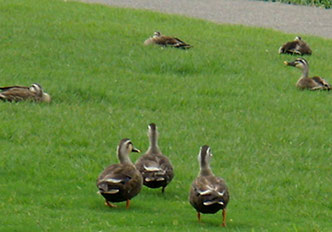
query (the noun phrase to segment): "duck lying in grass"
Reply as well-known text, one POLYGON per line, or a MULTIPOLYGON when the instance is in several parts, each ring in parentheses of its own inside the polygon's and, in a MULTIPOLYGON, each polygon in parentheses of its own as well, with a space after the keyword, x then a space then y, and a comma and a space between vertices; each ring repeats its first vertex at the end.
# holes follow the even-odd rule
POLYGON ((117 207, 109 202, 119 202, 126 201, 126 208, 129 208, 130 200, 134 197, 140 192, 143 182, 142 177, 140 173, 135 167, 131 161, 129 157, 129 152, 141 152, 133 146, 131 140, 125 138, 120 141, 117 149, 117 153, 120 163, 111 165, 104 170, 99 176, 97 180, 98 193, 102 195, 105 199, 105 204, 110 207, 117 207))
POLYGON ((283 53, 288 54, 292 54, 305 55, 303 54, 311 55, 312 53, 312 51, 308 44, 304 41, 303 41, 301 37, 297 36, 294 40, 286 43, 279 48, 279 54, 283 53))
POLYGON ((192 46, 188 44, 177 38, 163 35, 159 32, 154 32, 154 35, 146 40, 145 39, 144 45, 149 45, 154 44, 159 45, 165 47, 172 47, 184 49, 188 49, 192 47, 192 46))
POLYGON ((309 66, 307 61, 303 58, 298 58, 292 62, 290 62, 284 61, 284 64, 288 66, 292 66, 298 68, 302 70, 302 75, 298 81, 297 80, 296 86, 300 89, 319 90, 330 90, 331 88, 330 84, 325 80, 319 76, 309 77, 309 66))
POLYGON ((189 200, 191 205, 196 209, 199 222, 201 218, 199 213, 212 214, 217 213, 220 209, 224 210, 222 212, 223 217, 222 226, 226 226, 226 208, 229 201, 229 194, 228 189, 225 182, 222 178, 216 177, 213 173, 210 167, 210 160, 212 156, 211 150, 209 146, 205 145, 200 148, 198 158, 200 166, 200 171, 198 176, 193 182, 190 191, 189 200))
POLYGON ((157 188, 162 187, 162 193, 164 193, 166 186, 170 183, 174 176, 173 169, 172 165, 167 157, 162 154, 158 145, 158 133, 156 125, 152 123, 148 125, 148 133, 150 144, 148 149, 144 155, 138 159, 135 165, 138 170, 139 170, 143 177, 143 184, 148 187, 153 188, 157 188))
POLYGON ((14 102, 23 101, 48 102, 47 103, 51 102, 51 98, 48 94, 44 92, 40 84, 35 83, 36 84, 32 84, 30 87, 24 86, 16 86, 0 87, 1 92, 0 93, 0 99, 4 101, 14 102))

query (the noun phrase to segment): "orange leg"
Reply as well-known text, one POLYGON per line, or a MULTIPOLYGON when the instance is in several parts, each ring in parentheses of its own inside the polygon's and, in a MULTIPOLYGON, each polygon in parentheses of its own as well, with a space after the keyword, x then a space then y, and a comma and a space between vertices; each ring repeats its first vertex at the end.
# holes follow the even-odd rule
POLYGON ((197 212, 197 217, 199 222, 201 222, 201 217, 200 212, 197 212))
POLYGON ((110 207, 113 208, 118 207, 116 205, 112 204, 106 200, 105 203, 105 205, 110 207))
POLYGON ((222 213, 223 219, 222 226, 225 227, 226 227, 226 209, 223 209, 222 213))
POLYGON ((128 209, 130 205, 130 199, 127 199, 126 204, 126 209, 128 209))

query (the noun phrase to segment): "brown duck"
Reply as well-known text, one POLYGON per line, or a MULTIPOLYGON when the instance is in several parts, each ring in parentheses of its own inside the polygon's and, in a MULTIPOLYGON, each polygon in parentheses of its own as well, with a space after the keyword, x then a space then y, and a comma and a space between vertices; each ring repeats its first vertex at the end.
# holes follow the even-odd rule
POLYGON ((170 183, 174 176, 173 169, 172 165, 167 157, 163 155, 158 145, 158 133, 156 125, 152 123, 148 125, 148 133, 150 144, 148 149, 144 155, 138 159, 135 165, 138 170, 139 170, 143 177, 143 184, 148 187, 153 188, 157 188, 162 187, 162 192, 163 194, 166 187, 170 183))
POLYGON ((126 201, 126 208, 129 208, 130 200, 134 197, 140 192, 142 185, 142 177, 139 171, 135 167, 131 161, 129 157, 129 152, 141 152, 133 146, 132 142, 127 138, 123 138, 120 142, 117 149, 117 153, 120 163, 111 165, 104 170, 99 176, 97 180, 97 186, 99 190, 97 193, 101 194, 105 199, 105 204, 110 207, 117 207, 109 202, 119 202, 126 201))
POLYGON ((48 94, 44 92, 42 88, 39 84, 35 83, 36 84, 32 84, 30 87, 24 86, 16 86, 0 87, 1 92, 0 93, 0 99, 4 101, 15 102, 21 101, 25 101, 46 102, 48 103, 51 102, 51 98, 48 94))
POLYGON ((292 66, 298 68, 302 70, 302 75, 298 81, 297 80, 296 86, 300 89, 319 90, 330 90, 331 88, 330 84, 324 79, 318 76, 310 77, 309 76, 309 66, 307 61, 303 58, 298 58, 292 62, 283 61, 285 62, 283 63, 288 66, 292 66))
POLYGON ((209 146, 205 145, 201 147, 198 157, 199 162, 200 166, 200 171, 198 176, 193 182, 191 187, 190 192, 189 200, 191 205, 196 209, 199 222, 201 218, 200 213, 209 214, 213 214, 217 212, 222 209, 223 220, 222 221, 222 226, 226 226, 226 208, 229 201, 229 194, 228 189, 225 182, 222 178, 217 177, 213 174, 209 163, 212 156, 211 150, 209 146))
POLYGON ((303 54, 311 55, 312 53, 312 51, 308 44, 304 41, 303 41, 301 37, 297 36, 294 40, 286 43, 279 48, 279 54, 283 53, 288 54, 292 54, 305 55, 303 54))
POLYGON ((165 47, 172 47, 184 49, 188 49, 192 47, 192 46, 175 37, 172 37, 163 35, 159 32, 154 32, 154 35, 146 40, 145 39, 144 45, 149 45, 154 44, 159 45, 165 47))

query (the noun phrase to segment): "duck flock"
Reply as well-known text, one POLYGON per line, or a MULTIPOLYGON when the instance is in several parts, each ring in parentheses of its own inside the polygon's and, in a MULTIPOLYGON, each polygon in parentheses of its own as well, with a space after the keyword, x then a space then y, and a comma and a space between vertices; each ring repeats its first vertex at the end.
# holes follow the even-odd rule
MULTIPOLYGON (((155 123, 148 124, 148 133, 150 145, 145 154, 138 159, 134 165, 128 155, 132 152, 141 152, 133 144, 131 140, 127 138, 122 139, 117 148, 117 155, 119 163, 110 165, 102 171, 97 180, 98 193, 105 198, 105 205, 111 207, 117 207, 112 203, 126 201, 126 208, 129 208, 131 199, 139 194, 143 185, 149 188, 161 188, 161 191, 164 195, 165 189, 172 180, 174 176, 174 171, 170 160, 161 151, 158 145, 158 131, 155 123)), ((199 149, 198 160, 200 167, 199 173, 196 179, 192 183, 189 194, 189 201, 197 213, 198 222, 201 220, 201 213, 206 214, 213 214, 222 209, 222 226, 226 226, 226 208, 230 198, 228 188, 224 179, 214 175, 210 166, 210 160, 212 156, 211 148, 206 144, 199 149)), ((44 102, 49 103, 52 101, 50 95, 44 92, 40 84, 35 83, 30 86, 14 86, 0 87, 0 100, 13 102, 24 101, 44 102)), ((328 82, 319 76, 309 77, 309 66, 307 61, 303 58, 298 58, 291 62, 284 61, 284 65, 291 66, 302 69, 302 74, 296 85, 299 89, 318 90, 330 90, 331 86, 328 82)), ((144 41, 144 45, 158 45, 164 47, 171 47, 183 49, 188 49, 193 47, 178 38, 163 35, 159 32, 155 32, 153 36, 144 41)), ((312 51, 306 42, 298 36, 293 40, 284 44, 279 48, 279 53, 302 55, 311 55, 312 51)))

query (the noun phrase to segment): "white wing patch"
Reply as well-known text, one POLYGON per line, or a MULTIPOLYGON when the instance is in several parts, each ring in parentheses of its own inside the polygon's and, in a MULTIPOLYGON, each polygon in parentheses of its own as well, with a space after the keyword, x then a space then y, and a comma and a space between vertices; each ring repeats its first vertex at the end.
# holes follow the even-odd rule
POLYGON ((206 185, 206 190, 197 190, 197 192, 201 195, 207 195, 213 192, 218 192, 216 193, 220 196, 223 196, 226 190, 225 190, 222 192, 217 191, 218 187, 219 186, 216 186, 206 185))
POLYGON ((155 171, 162 171, 162 169, 158 167, 150 166, 148 167, 144 165, 144 169, 148 171, 154 172, 155 171))
POLYGON ((124 180, 121 179, 109 178, 108 178, 103 180, 101 180, 109 183, 119 183, 124 180))
POLYGON ((225 205, 224 204, 222 201, 207 201, 202 203, 204 204, 202 205, 209 206, 215 204, 225 205))

